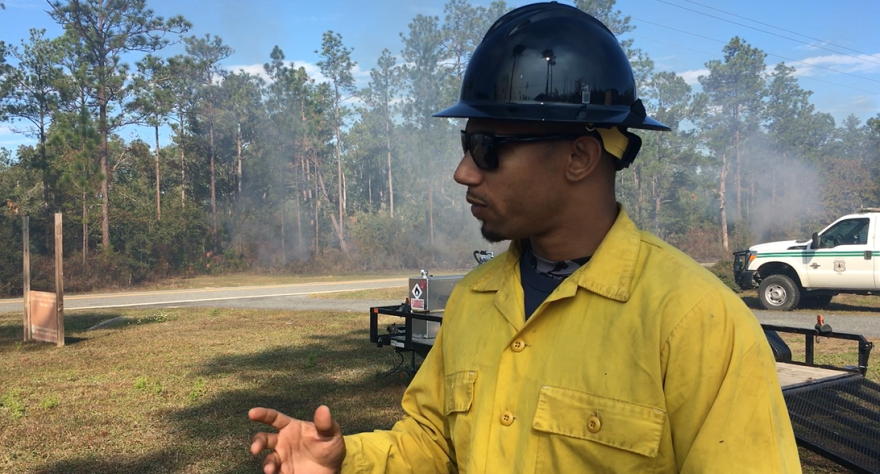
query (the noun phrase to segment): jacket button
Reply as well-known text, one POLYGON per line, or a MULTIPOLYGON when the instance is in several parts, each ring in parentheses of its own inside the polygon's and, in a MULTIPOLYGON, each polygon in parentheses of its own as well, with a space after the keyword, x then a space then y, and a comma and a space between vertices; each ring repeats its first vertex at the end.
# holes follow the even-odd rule
POLYGON ((511 348, 513 351, 518 353, 521 352, 525 349, 526 345, 525 341, 521 339, 517 339, 511 344, 511 348))
POLYGON ((592 433, 596 433, 600 431, 601 427, 601 422, 598 417, 594 415, 589 418, 587 426, 588 430, 592 433))
POLYGON ((506 426, 510 426, 513 422, 515 418, 513 413, 509 411, 505 411, 502 415, 500 420, 502 425, 506 426))

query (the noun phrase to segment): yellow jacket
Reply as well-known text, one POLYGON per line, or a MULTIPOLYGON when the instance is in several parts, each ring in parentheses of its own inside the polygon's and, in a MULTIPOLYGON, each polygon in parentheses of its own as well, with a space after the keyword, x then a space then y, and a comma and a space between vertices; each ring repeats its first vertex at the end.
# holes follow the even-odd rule
POLYGON ((716 278, 685 255, 650 234, 639 231, 623 210, 589 263, 564 280, 526 322, 518 265, 519 245, 512 244, 509 251, 469 273, 458 285, 449 300, 437 342, 405 393, 402 404, 407 416, 390 430, 347 436, 344 473, 675 473, 800 473, 798 452, 777 377, 773 356, 758 322, 743 302, 716 278))

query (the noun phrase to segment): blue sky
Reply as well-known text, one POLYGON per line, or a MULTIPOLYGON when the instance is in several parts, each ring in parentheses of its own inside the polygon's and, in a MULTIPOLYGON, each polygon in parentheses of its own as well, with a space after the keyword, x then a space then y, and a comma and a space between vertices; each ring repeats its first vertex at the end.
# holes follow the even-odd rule
MULTIPOLYGON (((655 62, 657 71, 675 71, 698 88, 697 77, 704 73, 706 61, 722 58, 721 49, 730 38, 737 35, 768 53, 768 69, 783 61, 797 68, 801 86, 814 92, 812 100, 818 110, 832 114, 839 123, 851 113, 863 121, 880 113, 880 33, 874 24, 880 17, 880 0, 849 0, 836 4, 815 0, 619 0, 616 7, 631 18, 636 30, 623 38, 634 37, 635 46, 647 52, 655 62)), ((202 35, 209 33, 219 36, 237 52, 223 63, 228 68, 260 72, 274 45, 280 45, 287 57, 319 78, 316 66, 322 33, 330 29, 340 33, 346 46, 354 48, 353 57, 359 63, 356 75, 363 86, 383 47, 398 55, 402 47, 399 33, 407 31, 407 24, 418 14, 442 16, 445 0, 411 0, 233 1, 148 0, 147 5, 161 16, 183 15, 195 25, 189 34, 202 35)), ((45 28, 50 36, 60 34, 60 29, 45 12, 47 3, 36 0, 5 0, 6 10, 0 11, 0 40, 15 44, 27 37, 29 28, 45 28)), ((13 149, 20 144, 34 141, 10 130, 10 124, 0 123, 0 147, 13 149)), ((133 129, 123 133, 128 137, 136 134, 148 137, 148 131, 133 129)), ((176 54, 183 48, 175 46, 160 54, 176 54)), ((470 0, 474 5, 488 5, 491 0, 470 0)), ((519 6, 532 2, 509 0, 508 5, 519 6)))

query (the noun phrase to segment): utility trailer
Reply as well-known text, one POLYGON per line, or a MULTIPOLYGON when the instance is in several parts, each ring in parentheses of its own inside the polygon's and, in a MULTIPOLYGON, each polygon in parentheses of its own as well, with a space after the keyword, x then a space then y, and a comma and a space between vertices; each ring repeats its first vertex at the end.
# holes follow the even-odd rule
MULTIPOLYGON (((798 445, 857 473, 880 474, 880 385, 865 378, 869 357, 873 344, 860 335, 836 333, 820 318, 814 329, 766 325, 762 325, 776 359, 778 376, 798 445), (858 366, 838 367, 816 364, 814 360, 815 344, 821 338, 849 340, 858 342, 858 366), (804 336, 804 362, 794 361, 790 349, 778 333, 800 334, 804 336)), ((442 323, 443 311, 413 312, 408 302, 398 306, 382 306, 370 308, 370 341, 379 347, 392 346, 401 357, 401 363, 389 373, 400 370, 411 375, 417 370, 416 355, 426 357, 434 343, 436 332, 424 328, 442 323), (379 315, 402 317, 404 322, 390 325, 380 334, 379 315), (404 354, 410 355, 410 366, 402 368, 405 359, 404 354)))
POLYGON ((834 332, 820 317, 814 329, 762 325, 777 361, 777 372, 798 445, 858 473, 880 473, 880 385, 865 377, 870 353, 873 344, 860 335, 834 332), (816 364, 814 360, 815 342, 824 338, 856 341, 858 345, 858 366, 838 367, 816 364), (790 350, 778 335, 780 332, 804 335, 804 362, 793 361, 790 350))

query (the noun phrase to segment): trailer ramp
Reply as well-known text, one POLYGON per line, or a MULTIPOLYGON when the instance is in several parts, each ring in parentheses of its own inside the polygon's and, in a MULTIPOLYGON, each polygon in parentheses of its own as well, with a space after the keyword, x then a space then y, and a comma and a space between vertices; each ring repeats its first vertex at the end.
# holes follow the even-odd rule
MULTIPOLYGON (((805 362, 792 362, 790 351, 773 349, 777 359, 777 372, 798 446, 799 445, 857 473, 880 474, 880 384, 867 379, 865 375, 872 344, 860 335, 835 333, 821 322, 815 330, 764 325, 765 331, 795 333, 805 335, 805 362), (819 365, 814 363, 814 346, 816 337, 829 337, 856 341, 859 346, 859 357, 858 366, 843 368, 819 365)), ((768 334, 768 339, 773 346, 774 337, 768 334)))
POLYGON ((880 473, 880 385, 858 374, 852 374, 847 376, 815 383, 783 391, 790 417, 798 444, 836 463, 860 473, 880 473))

